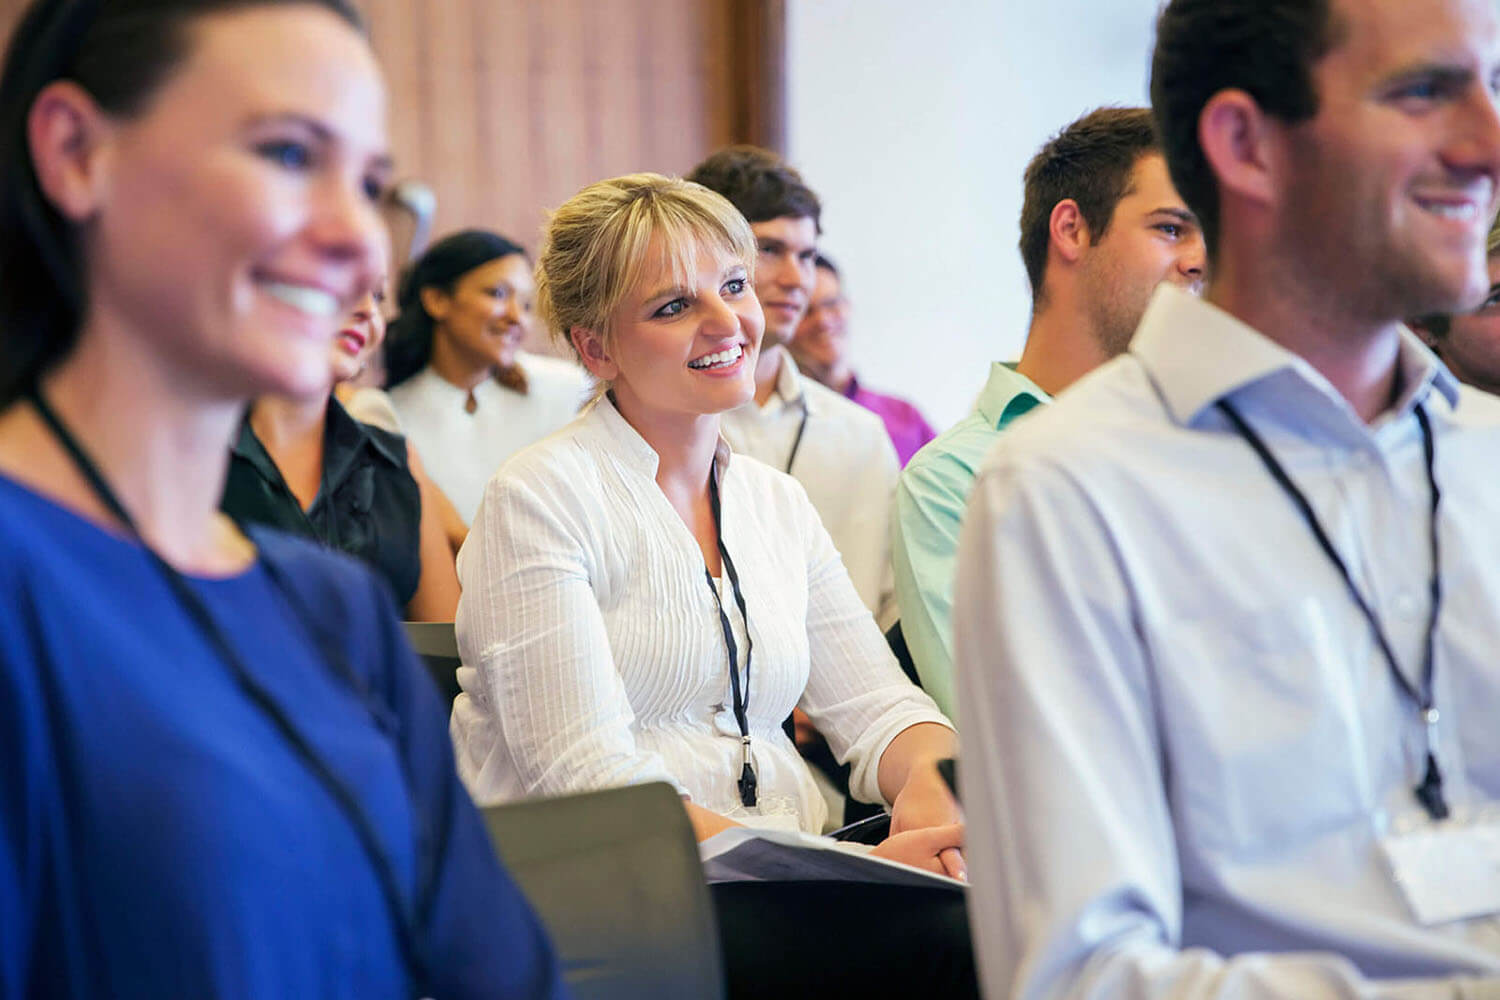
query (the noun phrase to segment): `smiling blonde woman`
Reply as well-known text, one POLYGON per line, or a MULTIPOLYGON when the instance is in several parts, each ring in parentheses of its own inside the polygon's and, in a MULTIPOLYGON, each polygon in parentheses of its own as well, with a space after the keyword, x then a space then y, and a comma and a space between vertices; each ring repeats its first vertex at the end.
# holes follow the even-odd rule
POLYGON ((464 663, 452 726, 462 775, 478 801, 491 802, 660 780, 676 785, 701 840, 736 824, 820 831, 827 807, 783 725, 794 707, 802 707, 851 767, 855 795, 893 806, 893 835, 876 851, 936 871, 961 872, 959 814, 934 764, 955 751, 953 730, 931 701, 902 675, 801 486, 793 478, 729 449, 719 434, 719 415, 749 400, 765 322, 751 284, 756 248, 748 225, 726 200, 697 184, 642 173, 593 184, 556 210, 537 267, 541 314, 608 391, 568 427, 511 459, 490 482, 459 563, 462 592, 456 626, 464 663))

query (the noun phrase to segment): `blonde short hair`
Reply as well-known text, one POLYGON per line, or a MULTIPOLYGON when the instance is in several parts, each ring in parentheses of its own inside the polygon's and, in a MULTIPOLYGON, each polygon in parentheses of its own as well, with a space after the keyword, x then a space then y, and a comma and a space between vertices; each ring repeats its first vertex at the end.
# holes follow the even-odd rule
POLYGON ((601 181, 587 186, 551 213, 536 266, 537 309, 552 336, 572 346, 571 331, 578 326, 595 332, 608 347, 611 341, 610 319, 624 297, 637 285, 649 265, 660 264, 678 283, 689 284, 696 271, 699 246, 713 247, 742 262, 752 282, 757 253, 755 239, 747 221, 724 197, 699 184, 654 173, 638 173, 601 181), (648 260, 647 250, 653 238, 660 236, 661 258, 648 260))

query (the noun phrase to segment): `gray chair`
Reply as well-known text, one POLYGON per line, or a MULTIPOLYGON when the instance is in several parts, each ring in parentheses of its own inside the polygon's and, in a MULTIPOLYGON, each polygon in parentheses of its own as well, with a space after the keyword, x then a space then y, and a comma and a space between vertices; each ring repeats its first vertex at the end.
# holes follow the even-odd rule
POLYGON ((456 671, 461 664, 457 646, 453 622, 404 622, 408 639, 414 650, 420 655, 430 674, 450 706, 461 690, 456 677, 456 671))
POLYGON ((548 930, 562 962, 565 976, 577 1000, 659 1000, 663 998, 723 998, 725 985, 715 914, 703 875, 695 838, 678 793, 663 782, 559 798, 528 801, 485 809, 485 821, 498 852, 548 930))

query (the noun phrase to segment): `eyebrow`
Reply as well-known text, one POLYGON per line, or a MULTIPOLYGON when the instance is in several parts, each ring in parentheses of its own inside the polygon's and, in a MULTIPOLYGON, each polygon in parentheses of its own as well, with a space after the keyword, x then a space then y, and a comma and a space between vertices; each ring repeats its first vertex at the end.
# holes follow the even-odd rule
MULTIPOLYGON (((320 120, 304 113, 296 112, 273 112, 252 116, 247 123, 248 128, 259 128, 272 125, 285 124, 295 125, 309 131, 322 144, 336 144, 339 138, 336 133, 320 120)), ((370 166, 379 171, 389 173, 395 170, 395 161, 389 153, 382 152, 372 157, 370 166)))
POLYGON ((1477 78, 1476 72, 1471 68, 1446 62, 1427 61, 1400 68, 1384 76, 1377 85, 1377 89, 1386 90, 1424 78, 1430 78, 1441 87, 1445 89, 1461 88, 1477 78))
POLYGON ((1171 206, 1162 206, 1149 213, 1150 217, 1164 216, 1172 218, 1185 225, 1197 226, 1196 216, 1190 210, 1171 206))
MULTIPOLYGON (((696 293, 694 289, 681 285, 665 286, 652 294, 648 295, 643 299, 644 304, 654 302, 665 297, 672 298, 680 297, 693 298, 696 293)), ((736 260, 722 271, 720 277, 721 281, 728 280, 738 274, 743 273, 748 274, 747 268, 736 260)))
POLYGON ((663 288, 645 297, 643 302, 648 304, 664 298, 690 297, 692 294, 691 290, 682 285, 675 285, 663 288))
MULTIPOLYGON (((758 248, 762 250, 781 251, 792 249, 794 245, 790 242, 782 238, 767 236, 765 237, 757 237, 758 248)), ((800 245, 795 247, 797 253, 816 253, 817 249, 816 245, 800 245)))

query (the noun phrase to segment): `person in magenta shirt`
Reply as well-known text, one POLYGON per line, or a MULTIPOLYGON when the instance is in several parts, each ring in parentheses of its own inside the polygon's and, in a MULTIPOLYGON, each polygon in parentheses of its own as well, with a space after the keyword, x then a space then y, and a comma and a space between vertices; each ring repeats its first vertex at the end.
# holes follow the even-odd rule
POLYGON ((828 257, 819 254, 816 259, 816 285, 808 308, 789 347, 800 369, 811 377, 882 418, 903 467, 918 450, 935 436, 935 432, 915 406, 901 398, 876 392, 861 385, 849 362, 848 301, 843 295, 838 268, 828 257))

